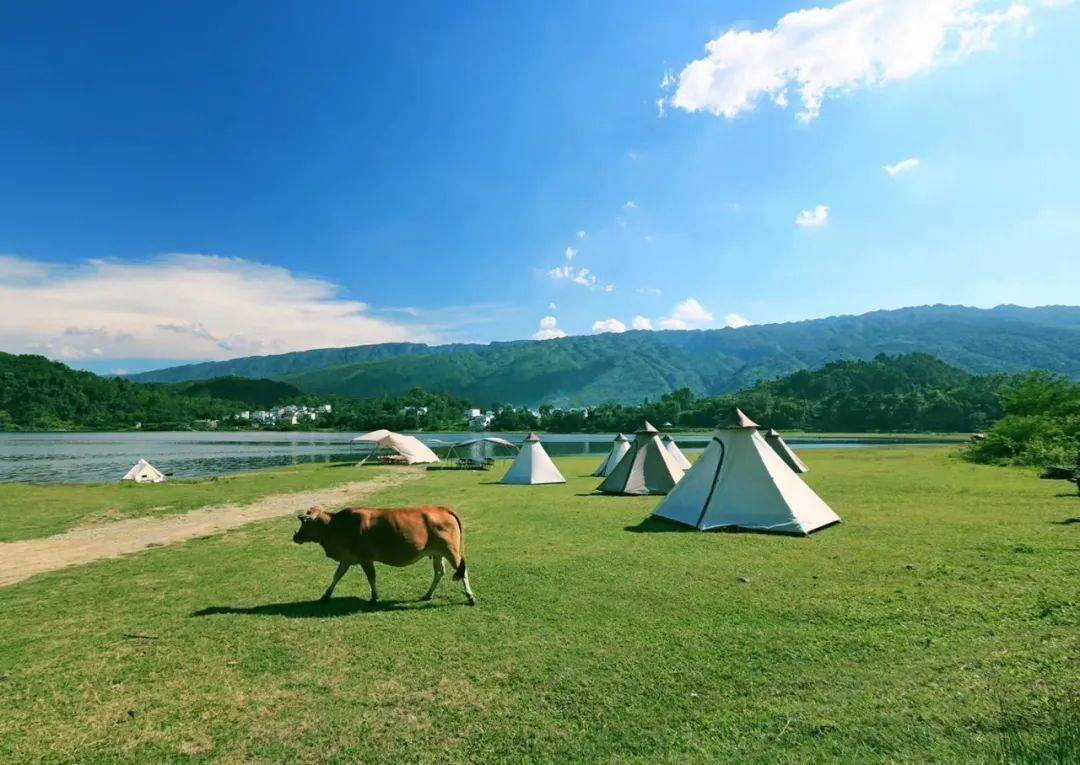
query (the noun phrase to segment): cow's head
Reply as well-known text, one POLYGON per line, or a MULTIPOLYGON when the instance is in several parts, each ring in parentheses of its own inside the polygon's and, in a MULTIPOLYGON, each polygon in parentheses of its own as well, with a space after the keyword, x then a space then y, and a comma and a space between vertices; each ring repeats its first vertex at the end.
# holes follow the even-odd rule
POLYGON ((323 524, 323 517, 325 512, 323 508, 315 506, 302 513, 297 516, 301 525, 293 537, 293 541, 298 544, 318 541, 319 537, 319 532, 323 524))

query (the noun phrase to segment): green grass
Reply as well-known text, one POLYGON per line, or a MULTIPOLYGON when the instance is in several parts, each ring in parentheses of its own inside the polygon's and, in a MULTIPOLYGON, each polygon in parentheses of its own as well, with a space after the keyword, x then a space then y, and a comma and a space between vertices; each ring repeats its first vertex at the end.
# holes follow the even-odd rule
POLYGON ((368 467, 361 468, 340 464, 307 464, 207 479, 171 479, 161 484, 110 483, 54 485, 0 484, 0 542, 37 538, 60 533, 80 524, 117 520, 141 516, 174 514, 211 505, 231 503, 247 504, 270 494, 319 489, 375 476, 381 471, 368 467))
POLYGON ((294 521, 270 521, 224 535, 40 577, 0 591, 0 761, 159 762, 826 762, 875 763, 1076 762, 1078 753, 1078 543, 1080 504, 1056 482, 1036 480, 1032 471, 967 464, 950 448, 810 451, 808 480, 844 519, 842 524, 805 539, 749 534, 653 533, 644 521, 657 499, 591 496, 593 459, 559 459, 566 486, 506 487, 492 484, 499 473, 439 472, 376 496, 374 505, 445 502, 465 520, 467 557, 479 605, 470 609, 449 577, 433 604, 415 602, 429 584, 430 566, 379 570, 382 606, 368 607, 363 574, 350 572, 328 606, 315 603, 335 568, 316 547, 290 544, 294 521))

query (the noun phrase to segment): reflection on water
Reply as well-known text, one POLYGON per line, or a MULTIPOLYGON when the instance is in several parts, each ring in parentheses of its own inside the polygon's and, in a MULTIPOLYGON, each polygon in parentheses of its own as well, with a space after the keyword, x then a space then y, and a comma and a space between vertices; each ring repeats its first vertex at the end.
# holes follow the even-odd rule
MULTIPOLYGON (((351 443, 352 433, 210 432, 131 432, 127 433, 0 433, 0 482, 79 483, 118 480, 139 458, 145 458, 165 473, 180 477, 197 477, 303 463, 355 461, 362 452, 351 443)), ((593 454, 599 456, 607 453, 613 435, 543 435, 545 448, 554 457, 593 454)), ((475 434, 417 433, 442 457, 457 442, 476 438, 475 434)), ((679 438, 680 447, 691 452, 704 448, 710 439, 706 434, 679 438)), ((795 443, 796 449, 860 447, 870 444, 853 442, 795 443)), ((485 453, 498 459, 513 456, 505 448, 489 451, 485 453)), ((516 444, 524 437, 520 434, 483 434, 501 436, 516 444)))

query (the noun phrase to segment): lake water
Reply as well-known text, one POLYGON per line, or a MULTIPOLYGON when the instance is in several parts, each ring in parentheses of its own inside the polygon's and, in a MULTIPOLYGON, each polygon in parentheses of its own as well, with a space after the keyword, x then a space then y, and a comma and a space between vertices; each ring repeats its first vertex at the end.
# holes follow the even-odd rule
MULTIPOLYGON (((354 433, 218 432, 128 432, 120 433, 0 433, 0 482, 79 483, 119 480, 138 459, 145 458, 163 472, 180 477, 199 477, 301 463, 355 461, 362 451, 350 443, 354 433)), ((553 457, 594 454, 598 459, 607 452, 614 434, 543 435, 545 447, 553 457)), ((477 434, 417 434, 442 456, 453 443, 475 438, 477 434)), ((887 445, 880 442, 800 442, 795 438, 789 442, 798 450, 821 448, 852 448, 887 445)), ((681 447, 690 453, 701 449, 709 442, 706 434, 677 439, 681 447)), ((522 434, 493 434, 515 442, 521 442, 522 434)))

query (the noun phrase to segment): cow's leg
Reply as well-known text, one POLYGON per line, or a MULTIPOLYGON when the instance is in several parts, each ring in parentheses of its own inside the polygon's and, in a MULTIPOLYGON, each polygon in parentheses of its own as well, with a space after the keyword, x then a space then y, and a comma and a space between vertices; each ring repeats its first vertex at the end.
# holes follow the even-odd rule
POLYGON ((329 586, 320 599, 322 601, 328 601, 332 596, 334 590, 339 581, 347 572, 351 565, 342 561, 338 567, 329 586))
POLYGON ((434 554, 432 559, 434 570, 434 576, 433 581, 428 591, 422 598, 422 600, 431 600, 445 572, 444 566, 445 560, 441 554, 434 554))
POLYGON ((472 591, 469 580, 467 567, 464 557, 457 556, 458 562, 455 567, 454 579, 462 581, 464 590, 470 605, 475 605, 476 599, 472 591))
POLYGON ((376 587, 376 574, 374 564, 372 561, 361 561, 360 564, 366 575, 370 586, 371 594, 370 602, 374 603, 378 601, 378 595, 376 587))

